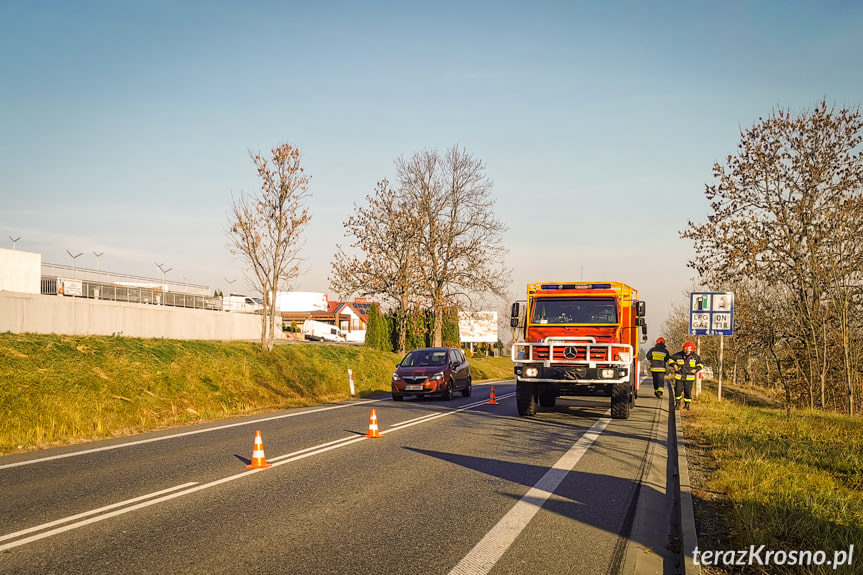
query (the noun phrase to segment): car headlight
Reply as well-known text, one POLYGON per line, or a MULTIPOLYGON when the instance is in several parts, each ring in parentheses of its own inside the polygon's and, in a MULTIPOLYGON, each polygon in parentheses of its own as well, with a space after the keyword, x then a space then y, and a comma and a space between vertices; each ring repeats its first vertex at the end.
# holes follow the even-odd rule
POLYGON ((599 369, 599 378, 604 379, 613 379, 615 376, 615 369, 609 368, 599 369))
POLYGON ((528 377, 537 377, 539 372, 537 367, 527 367, 525 371, 525 375, 528 377))
POLYGON ((397 372, 394 372, 392 376, 392 380, 394 381, 397 381, 401 379, 397 372))
POLYGON ((438 372, 429 378, 430 381, 438 381, 442 380, 444 376, 444 372, 438 372))

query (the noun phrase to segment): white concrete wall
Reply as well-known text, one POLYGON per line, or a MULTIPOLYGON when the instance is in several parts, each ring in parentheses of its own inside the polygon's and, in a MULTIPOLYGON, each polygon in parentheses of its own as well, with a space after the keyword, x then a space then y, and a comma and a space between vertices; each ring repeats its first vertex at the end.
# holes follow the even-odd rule
POLYGON ((7 291, 36 294, 40 294, 41 268, 41 254, 23 251, 0 248, 0 292, 7 291))
POLYGON ((261 331, 261 315, 190 309, 49 295, 38 294, 39 281, 37 277, 37 294, 0 290, 0 332, 78 335, 119 335, 131 337, 201 340, 259 340, 261 331))

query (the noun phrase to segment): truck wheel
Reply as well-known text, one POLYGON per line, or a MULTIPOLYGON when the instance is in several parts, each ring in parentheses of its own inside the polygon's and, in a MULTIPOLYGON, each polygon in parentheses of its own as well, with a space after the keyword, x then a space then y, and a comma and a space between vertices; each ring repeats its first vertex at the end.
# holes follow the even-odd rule
POLYGON ((532 416, 536 414, 537 409, 535 384, 531 383, 517 381, 516 386, 516 403, 519 416, 532 416))
POLYGON ((548 390, 539 393, 539 402, 540 406, 545 407, 554 407, 556 400, 556 396, 553 390, 548 390))
POLYGON ((611 403, 611 414, 613 419, 627 419, 630 417, 631 401, 631 391, 632 385, 628 383, 619 383, 614 385, 612 392, 611 403))

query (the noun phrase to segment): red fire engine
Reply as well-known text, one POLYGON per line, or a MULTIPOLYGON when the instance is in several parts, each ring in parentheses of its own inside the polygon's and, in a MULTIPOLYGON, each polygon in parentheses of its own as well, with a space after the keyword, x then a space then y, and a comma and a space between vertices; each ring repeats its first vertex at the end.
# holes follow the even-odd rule
POLYGON ((528 284, 526 302, 515 302, 512 307, 511 326, 522 330, 522 340, 512 344, 512 359, 515 363, 516 400, 519 416, 535 415, 538 406, 553 407, 558 397, 602 395, 611 397, 612 418, 627 419, 636 397, 639 384, 638 353, 639 342, 646 341, 645 303, 638 300, 638 290, 619 282, 559 283, 542 282, 528 284))

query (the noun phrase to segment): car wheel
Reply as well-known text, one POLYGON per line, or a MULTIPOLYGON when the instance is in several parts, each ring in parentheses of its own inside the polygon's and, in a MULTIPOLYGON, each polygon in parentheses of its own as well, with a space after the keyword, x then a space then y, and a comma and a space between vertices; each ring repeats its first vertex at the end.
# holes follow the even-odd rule
POLYGON ((472 382, 470 378, 469 377, 467 384, 467 385, 462 392, 463 397, 470 397, 472 392, 472 382))
POLYGON ((454 392, 453 385, 454 387, 454 382, 452 379, 448 382, 446 390, 442 397, 448 401, 454 399, 454 392))

